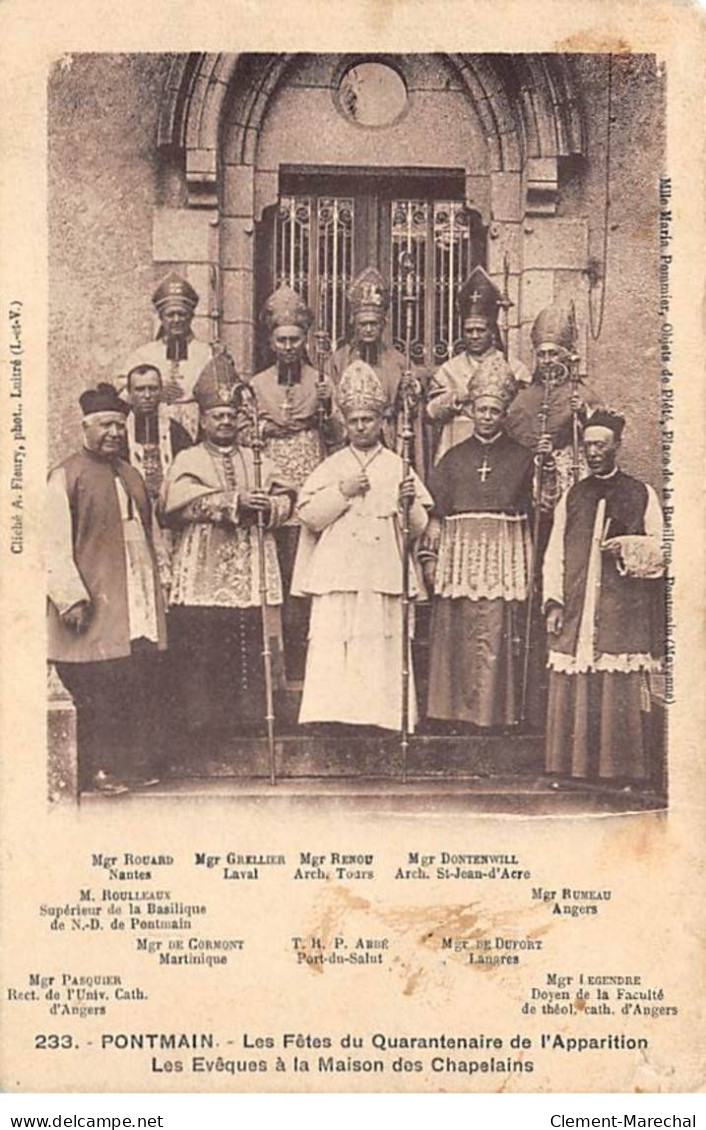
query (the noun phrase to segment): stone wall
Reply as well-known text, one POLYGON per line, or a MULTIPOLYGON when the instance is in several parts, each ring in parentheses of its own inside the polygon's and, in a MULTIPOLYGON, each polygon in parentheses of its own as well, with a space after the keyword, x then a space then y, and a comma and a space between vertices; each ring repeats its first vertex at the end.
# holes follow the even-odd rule
MULTIPOLYGON (((624 412, 629 423, 624 436, 622 457, 625 468, 657 486, 661 483, 659 334, 661 322, 657 315, 658 277, 658 207, 659 177, 665 175, 664 78, 658 71, 654 56, 616 56, 613 61, 610 202, 604 318, 599 340, 588 339, 588 370, 610 405, 624 412)), ((602 261, 603 247, 608 77, 608 57, 578 56, 574 62, 589 127, 587 157, 581 175, 569 176, 560 195, 558 214, 586 215, 588 219, 589 255, 602 261)), ((596 315, 599 307, 599 287, 593 294, 596 315)))
POLYGON ((82 54, 63 59, 53 70, 49 84, 49 270, 50 292, 49 347, 49 464, 65 456, 77 443, 80 414, 76 397, 88 385, 111 377, 117 359, 154 334, 154 317, 149 301, 158 274, 152 263, 153 208, 161 196, 155 142, 159 110, 170 61, 166 56, 82 54))

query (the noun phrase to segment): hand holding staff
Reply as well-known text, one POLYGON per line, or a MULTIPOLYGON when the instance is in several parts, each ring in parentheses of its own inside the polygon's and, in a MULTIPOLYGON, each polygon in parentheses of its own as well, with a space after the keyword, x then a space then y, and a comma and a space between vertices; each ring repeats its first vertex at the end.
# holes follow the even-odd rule
POLYGON ((409 476, 400 483, 399 490, 399 500, 402 507, 409 505, 413 502, 416 495, 416 486, 413 478, 409 476))
POLYGON ((239 502, 240 506, 255 512, 262 512, 266 519, 271 511, 271 501, 268 494, 263 489, 256 489, 252 491, 241 491, 239 497, 239 502))

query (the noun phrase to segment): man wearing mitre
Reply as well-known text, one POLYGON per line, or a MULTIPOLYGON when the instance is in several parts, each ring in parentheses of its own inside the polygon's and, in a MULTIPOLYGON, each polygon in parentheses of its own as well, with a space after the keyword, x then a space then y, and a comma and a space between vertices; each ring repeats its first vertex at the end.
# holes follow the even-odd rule
POLYGON ((404 416, 404 399, 407 395, 412 418, 413 444, 413 460, 415 468, 424 467, 424 450, 421 396, 423 387, 414 375, 406 376, 404 356, 394 347, 386 343, 385 334, 391 295, 380 272, 372 266, 366 266, 350 283, 347 294, 350 323, 350 337, 334 354, 331 360, 333 381, 338 385, 345 370, 355 360, 363 360, 372 367, 380 381, 386 400, 383 416, 382 438, 386 446, 395 451, 401 451, 404 416))
POLYGON ((116 384, 124 399, 129 399, 125 388, 127 375, 138 366, 148 365, 156 368, 160 373, 163 383, 161 398, 167 407, 170 418, 181 424, 195 443, 198 437, 199 410, 193 394, 195 383, 212 354, 212 346, 193 335, 192 324, 199 296, 189 282, 173 270, 159 284, 152 297, 152 302, 159 319, 159 328, 155 339, 138 347, 120 364, 116 384))
MULTIPOLYGON (((376 373, 364 362, 358 359, 347 368, 338 387, 338 403, 345 417, 348 445, 327 458, 308 478, 300 490, 297 512, 302 531, 292 589, 312 598, 310 630, 300 722, 337 722, 400 729, 401 722, 403 638, 402 631, 402 511, 408 501, 410 541, 417 539, 425 529, 432 499, 413 470, 405 478, 402 458, 381 442, 386 397, 376 373)), ((415 598, 422 587, 412 566, 410 570, 410 596, 415 598)), ((412 677, 410 695, 410 719, 413 726, 417 708, 412 677)))
POLYGON ((162 490, 161 513, 174 535, 170 605, 170 645, 177 674, 173 707, 183 722, 183 732, 226 736, 260 723, 265 711, 265 682, 262 657, 262 592, 269 610, 278 610, 282 602, 282 585, 272 532, 290 517, 294 495, 280 480, 276 469, 265 456, 258 472, 253 449, 238 443, 238 427, 245 387, 238 379, 231 357, 223 351, 208 362, 193 389, 200 409, 201 443, 180 452, 169 468, 162 490), (258 525, 264 526, 264 578, 260 572, 258 525))
POLYGON ((572 309, 557 303, 543 309, 532 324, 531 337, 535 358, 535 365, 530 384, 520 388, 508 410, 505 427, 508 434, 524 447, 543 456, 543 467, 554 467, 557 479, 557 497, 571 486, 575 478, 585 478, 588 470, 581 445, 575 453, 573 446, 575 417, 579 437, 592 412, 602 406, 601 398, 593 385, 579 376, 573 381, 571 370, 574 359, 576 329, 572 309), (575 455, 579 461, 574 468, 575 455))
MULTIPOLYGON (((439 433, 434 458, 435 465, 453 446, 473 435, 474 423, 471 402, 468 396, 468 384, 482 363, 503 357, 499 347, 498 313, 503 301, 501 292, 480 265, 475 267, 459 291, 458 300, 461 313, 464 349, 444 362, 434 373, 429 386, 426 414, 439 433)), ((528 371, 519 359, 510 359, 506 363, 516 381, 521 385, 531 380, 528 371)))
MULTIPOLYGON (((333 402, 333 384, 327 376, 322 378, 309 362, 306 343, 313 316, 311 310, 295 291, 283 284, 267 298, 261 317, 267 329, 274 363, 254 375, 251 382, 260 410, 265 444, 264 453, 276 468, 281 479, 297 489, 326 455, 327 447, 341 442, 342 426, 333 402)), ((303 675, 309 611, 307 602, 292 598, 291 581, 299 535, 297 519, 294 515, 277 530, 276 539, 284 593, 282 621, 287 679, 299 683, 303 675)))
POLYGON ((645 723, 650 704, 648 674, 659 671, 665 631, 663 592, 662 514, 654 488, 623 472, 617 462, 625 420, 611 411, 599 409, 590 416, 582 437, 589 475, 571 488, 558 503, 544 563, 544 606, 548 634, 550 674, 545 766, 551 774, 586 779, 608 779, 628 787, 650 776, 645 723))
POLYGON ((428 716, 445 721, 469 723, 482 728, 514 726, 520 719, 521 646, 531 565, 531 542, 529 516, 534 456, 506 435, 502 425, 517 385, 503 357, 495 351, 477 367, 469 382, 467 393, 474 434, 451 448, 432 471, 428 485, 434 499, 433 518, 420 553, 427 581, 433 588, 428 716))

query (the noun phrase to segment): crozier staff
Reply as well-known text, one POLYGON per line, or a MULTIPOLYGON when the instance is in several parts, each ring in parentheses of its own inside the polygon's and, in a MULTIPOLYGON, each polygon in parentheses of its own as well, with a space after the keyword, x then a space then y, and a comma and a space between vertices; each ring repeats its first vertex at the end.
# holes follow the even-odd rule
POLYGON ((160 768, 161 706, 157 691, 158 653, 166 647, 165 623, 157 567, 152 545, 150 502, 141 476, 119 456, 125 444, 127 407, 111 384, 100 384, 79 397, 83 418, 83 448, 50 472, 47 490, 48 653, 76 705, 80 787, 110 794, 125 792, 128 786, 151 784, 160 768))
POLYGON ((592 412, 600 406, 600 397, 591 384, 580 378, 578 370, 579 358, 576 352, 577 331, 573 307, 554 304, 540 311, 532 326, 531 335, 535 361, 531 384, 519 390, 508 410, 506 424, 507 434, 534 454, 537 484, 541 484, 543 505, 535 510, 533 528, 533 565, 525 631, 522 706, 523 719, 541 727, 546 709, 546 642, 540 607, 540 581, 545 550, 551 529, 553 509, 561 495, 576 481, 584 477, 588 471, 580 441, 581 432, 592 412), (551 480, 555 484, 551 494, 546 488, 551 480))
MULTIPOLYGON (((262 313, 275 363, 252 378, 251 384, 257 399, 262 422, 265 455, 276 468, 281 480, 297 489, 324 457, 328 446, 337 444, 342 439, 342 423, 333 403, 333 386, 329 377, 320 378, 319 373, 309 362, 306 350, 307 333, 312 323, 312 312, 298 294, 283 284, 268 299, 262 313)), ((277 533, 277 546, 284 589, 283 628, 287 679, 298 681, 302 679, 308 627, 308 604, 291 596, 291 581, 299 534, 297 518, 293 515, 277 533)))

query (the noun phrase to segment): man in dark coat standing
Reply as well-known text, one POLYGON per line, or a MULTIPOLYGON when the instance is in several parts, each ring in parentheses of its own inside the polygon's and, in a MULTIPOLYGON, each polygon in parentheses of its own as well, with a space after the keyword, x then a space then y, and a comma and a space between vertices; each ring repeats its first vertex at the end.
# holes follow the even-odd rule
POLYGON ((48 611, 48 657, 75 701, 80 785, 107 793, 125 792, 129 784, 145 784, 152 780, 159 762, 159 702, 155 691, 158 651, 165 649, 165 622, 156 562, 151 537, 150 502, 141 476, 119 456, 124 444, 128 408, 111 385, 103 384, 82 394, 84 446, 50 473, 47 491, 48 611))

